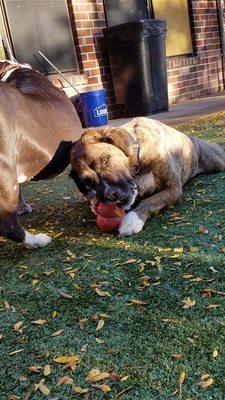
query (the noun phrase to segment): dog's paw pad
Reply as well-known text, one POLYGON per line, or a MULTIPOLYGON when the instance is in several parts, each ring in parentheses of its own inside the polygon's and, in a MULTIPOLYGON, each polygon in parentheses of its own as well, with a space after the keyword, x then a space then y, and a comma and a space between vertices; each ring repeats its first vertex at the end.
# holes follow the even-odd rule
POLYGON ((141 231, 144 225, 144 221, 138 217, 138 216, 135 211, 131 211, 122 218, 121 223, 119 229, 119 236, 121 237, 125 236, 129 236, 133 234, 137 233, 141 231))
POLYGON ((31 249, 35 249, 41 247, 47 246, 51 241, 52 240, 51 237, 48 236, 44 234, 41 234, 33 235, 27 232, 26 231, 25 236, 24 242, 25 247, 31 249))

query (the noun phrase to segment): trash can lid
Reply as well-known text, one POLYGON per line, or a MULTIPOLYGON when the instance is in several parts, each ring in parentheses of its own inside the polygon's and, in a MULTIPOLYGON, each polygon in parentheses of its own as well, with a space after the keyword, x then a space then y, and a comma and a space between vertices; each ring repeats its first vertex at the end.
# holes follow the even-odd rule
POLYGON ((116 45, 128 42, 134 42, 146 40, 151 37, 165 33, 167 29, 167 21, 164 19, 143 19, 145 20, 133 21, 117 25, 111 27, 105 28, 103 30, 104 37, 108 45, 116 45))

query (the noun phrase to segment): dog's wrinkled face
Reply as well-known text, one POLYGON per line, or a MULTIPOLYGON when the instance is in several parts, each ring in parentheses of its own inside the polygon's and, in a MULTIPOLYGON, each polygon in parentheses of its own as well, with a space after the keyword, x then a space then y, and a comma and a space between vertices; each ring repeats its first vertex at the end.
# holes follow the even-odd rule
POLYGON ((90 199, 94 197, 103 202, 108 203, 117 203, 128 210, 134 202, 137 194, 136 186, 133 179, 134 155, 132 145, 130 142, 130 135, 123 129, 108 128, 98 129, 99 130, 87 129, 82 137, 74 146, 71 156, 72 169, 71 174, 81 192, 90 199))

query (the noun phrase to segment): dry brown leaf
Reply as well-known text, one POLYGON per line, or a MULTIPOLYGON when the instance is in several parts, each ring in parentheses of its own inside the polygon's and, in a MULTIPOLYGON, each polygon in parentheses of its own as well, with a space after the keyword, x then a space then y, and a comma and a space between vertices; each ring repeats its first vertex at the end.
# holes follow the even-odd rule
POLYGON ((62 332, 63 334, 64 330, 63 328, 62 330, 60 330, 53 332, 51 336, 53 337, 61 335, 62 332))
POLYGON ((183 357, 181 356, 183 355, 177 354, 172 354, 171 357, 173 360, 177 360, 183 357))
POLYGON ((104 340, 99 338, 95 338, 95 339, 98 344, 102 344, 106 342, 104 340))
POLYGON ((73 298, 70 294, 60 291, 59 293, 61 297, 62 297, 66 299, 72 299, 73 298))
POLYGON ((44 319, 39 319, 37 320, 31 321, 31 324, 39 325, 43 325, 48 321, 44 319))
POLYGON ((178 247, 180 248, 175 248, 173 249, 174 253, 183 253, 184 250, 183 247, 178 247))
POLYGON ((95 384, 91 386, 94 387, 96 389, 102 390, 105 394, 106 393, 112 390, 111 389, 109 386, 110 385, 105 384, 99 385, 101 384, 95 384))
POLYGON ((103 328, 103 327, 105 323, 103 319, 100 319, 98 322, 96 329, 96 331, 98 331, 103 328))
POLYGON ((86 352, 88 345, 89 344, 86 344, 82 346, 81 351, 82 352, 86 352))
POLYGON ((46 366, 45 364, 44 371, 44 376, 47 376, 51 374, 51 368, 49 364, 47 364, 46 366))
POLYGON ((199 252, 198 251, 198 247, 192 246, 190 246, 189 251, 193 253, 199 252))
POLYGON ((70 377, 66 375, 66 376, 61 377, 57 383, 56 386, 59 386, 63 384, 68 384, 72 385, 74 384, 74 380, 70 377))
POLYGON ((178 381, 181 386, 183 383, 184 383, 186 375, 185 372, 181 372, 179 377, 179 381, 178 381))
POLYGON ((217 357, 219 353, 218 354, 218 349, 214 349, 213 354, 213 358, 216 358, 217 357))
POLYGON ((38 385, 38 388, 41 393, 45 395, 49 395, 50 393, 50 391, 47 386, 44 385, 45 380, 43 378, 38 385))
POLYGON ((20 329, 23 323, 24 322, 20 321, 16 323, 13 328, 15 330, 13 331, 22 332, 22 329, 20 329))
POLYGON ((97 382, 101 380, 105 379, 109 377, 109 373, 105 372, 99 372, 101 371, 97 368, 95 368, 90 371, 89 372, 86 379, 91 382, 97 382))
POLYGON ((148 302, 146 301, 144 301, 136 299, 132 299, 128 304, 132 304, 140 306, 144 306, 148 304, 148 302))
POLYGON ((9 355, 13 355, 21 352, 25 350, 23 349, 20 349, 13 351, 9 353, 9 355))
POLYGON ((111 297, 110 293, 107 291, 102 291, 98 288, 96 288, 95 291, 99 296, 104 297, 111 297))
POLYGON ((189 297, 183 298, 185 299, 181 301, 184 303, 183 308, 186 309, 190 308, 194 306, 195 306, 196 302, 196 300, 190 300, 192 299, 188 296, 189 297))
POLYGON ((168 323, 175 324, 179 323, 179 321, 174 319, 168 319, 164 318, 166 319, 161 319, 162 322, 168 323))
POLYGON ((32 372, 40 373, 41 368, 42 370, 41 366, 33 365, 34 366, 29 366, 28 369, 31 373, 32 372))
POLYGON ((3 305, 5 309, 9 309, 10 307, 9 303, 6 301, 5 302, 4 300, 3 305))

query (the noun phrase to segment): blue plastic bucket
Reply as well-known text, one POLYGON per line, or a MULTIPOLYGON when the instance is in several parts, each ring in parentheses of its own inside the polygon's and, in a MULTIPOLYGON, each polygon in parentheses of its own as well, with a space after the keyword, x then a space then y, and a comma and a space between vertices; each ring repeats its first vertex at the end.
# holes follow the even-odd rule
POLYGON ((87 92, 79 94, 80 108, 82 115, 85 127, 95 127, 109 124, 108 123, 108 114, 107 110, 105 94, 105 89, 100 90, 87 92))

